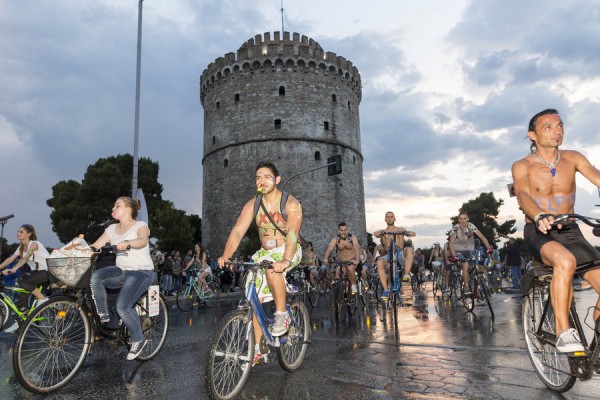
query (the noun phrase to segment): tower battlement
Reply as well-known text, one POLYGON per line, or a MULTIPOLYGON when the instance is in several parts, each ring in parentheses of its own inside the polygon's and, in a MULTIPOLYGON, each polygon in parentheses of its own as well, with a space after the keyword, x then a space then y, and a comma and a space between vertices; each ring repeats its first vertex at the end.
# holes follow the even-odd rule
POLYGON ((319 44, 311 38, 297 33, 283 32, 283 38, 280 32, 274 32, 272 37, 270 32, 266 32, 262 35, 257 35, 243 43, 236 53, 230 52, 210 63, 200 77, 201 92, 200 97, 203 106, 206 93, 222 80, 241 75, 261 72, 282 70, 290 72, 310 72, 320 74, 344 81, 356 91, 360 102, 362 93, 361 86, 361 78, 357 68, 347 59, 332 52, 325 52, 319 44))

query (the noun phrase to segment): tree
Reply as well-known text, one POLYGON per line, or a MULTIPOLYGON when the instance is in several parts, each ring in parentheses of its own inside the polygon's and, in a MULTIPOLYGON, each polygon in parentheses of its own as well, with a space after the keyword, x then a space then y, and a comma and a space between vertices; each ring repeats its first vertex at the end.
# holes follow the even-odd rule
MULTIPOLYGON (((493 192, 481 193, 476 199, 470 200, 462 205, 460 210, 468 212, 470 222, 474 224, 481 232, 491 245, 499 241, 499 237, 505 237, 516 232, 515 224, 516 220, 508 220, 499 225, 497 221, 500 206, 504 204, 503 199, 496 200, 493 192)), ((451 218, 453 224, 458 224, 458 215, 451 218)))
MULTIPOLYGON (((99 159, 87 168, 81 183, 74 180, 60 181, 52 187, 52 198, 47 200, 47 205, 53 209, 50 215, 54 231, 64 244, 82 232, 91 241, 100 236, 111 219, 111 211, 116 199, 120 196, 130 195, 133 166, 133 157, 128 154, 123 154, 99 159)), ((149 225, 152 237, 156 237, 159 241, 168 242, 168 238, 160 236, 163 232, 170 234, 170 229, 163 228, 162 224, 169 226, 180 224, 180 214, 173 212, 164 211, 160 224, 156 218, 157 210, 169 207, 174 210, 173 205, 162 199, 162 186, 158 181, 159 165, 148 158, 140 158, 138 165, 138 185, 143 190, 149 217, 149 225), (167 216, 173 217, 174 221, 169 221, 167 216)), ((191 228, 189 217, 186 217, 182 230, 191 228)), ((185 248, 189 247, 193 232, 187 240, 185 248)))
POLYGON ((190 224, 194 229, 195 230, 192 239, 193 244, 197 243, 202 243, 202 235, 201 231, 202 225, 202 220, 199 215, 193 214, 192 214, 188 216, 188 217, 190 224))
POLYGON ((154 236, 158 238, 157 243, 157 247, 163 251, 169 251, 178 250, 185 253, 193 246, 194 229, 190 223, 190 218, 186 216, 185 212, 174 208, 172 202, 166 202, 162 208, 156 210, 154 218, 157 227, 154 236))

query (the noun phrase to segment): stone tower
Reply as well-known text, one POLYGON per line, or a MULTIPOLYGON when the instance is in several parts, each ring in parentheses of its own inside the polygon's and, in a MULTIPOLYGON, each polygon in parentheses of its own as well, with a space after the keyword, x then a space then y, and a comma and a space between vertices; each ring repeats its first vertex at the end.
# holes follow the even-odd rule
POLYGON ((202 235, 204 244, 214 256, 221 255, 227 238, 243 206, 255 193, 255 167, 260 160, 271 161, 276 165, 282 178, 281 184, 299 172, 327 165, 327 159, 334 155, 342 155, 342 174, 329 177, 325 168, 295 177, 283 188, 301 201, 303 208, 303 235, 314 244, 317 255, 321 258, 330 239, 335 235, 340 221, 345 221, 362 244, 366 246, 366 229, 361 145, 358 108, 362 94, 360 74, 350 61, 331 52, 326 52, 313 39, 297 34, 274 32, 273 38, 268 32, 250 39, 241 46, 236 53, 229 53, 217 59, 204 70, 200 79, 200 98, 204 111, 203 198, 202 235))

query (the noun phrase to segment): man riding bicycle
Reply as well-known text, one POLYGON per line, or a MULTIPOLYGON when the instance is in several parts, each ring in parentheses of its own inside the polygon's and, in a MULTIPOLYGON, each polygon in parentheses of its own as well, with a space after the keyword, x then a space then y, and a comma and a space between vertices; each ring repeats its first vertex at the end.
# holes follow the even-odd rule
MULTIPOLYGON (((337 256, 335 261, 342 262, 352 262, 352 264, 344 267, 346 269, 351 286, 351 291, 353 295, 357 293, 357 289, 355 272, 360 260, 360 245, 355 235, 348 232, 348 225, 344 222, 340 222, 338 226, 338 235, 333 238, 330 242, 324 256, 324 261, 328 266, 330 261, 329 257, 335 249, 337 256)), ((340 271, 336 271, 336 275, 339 275, 340 271)))
MULTIPOLYGON (((281 336, 287 332, 290 320, 285 307, 286 301, 286 290, 285 275, 298 264, 302 257, 302 251, 299 242, 299 234, 302 221, 302 208, 298 200, 292 196, 282 192, 277 187, 281 180, 277 168, 271 162, 260 162, 256 168, 256 176, 257 198, 250 199, 244 206, 238 219, 229 236, 222 256, 218 258, 219 267, 224 267, 226 262, 232 257, 254 219, 256 223, 262 247, 252 257, 253 261, 258 262, 268 260, 273 262, 273 268, 257 274, 256 283, 259 298, 261 302, 274 300, 276 309, 275 316, 275 321, 269 330, 273 336, 281 336), (255 204, 260 198, 260 206, 255 213, 255 204)), ((262 333, 255 315, 253 315, 253 325, 257 350, 255 354, 255 360, 261 357, 259 346, 262 333)))
POLYGON ((450 251, 453 257, 458 257, 461 261, 463 273, 463 279, 465 291, 464 294, 468 296, 472 293, 469 288, 469 260, 474 260, 475 240, 475 235, 485 244, 486 249, 492 249, 487 240, 474 224, 470 223, 468 213, 461 210, 458 216, 458 224, 454 225, 450 232, 449 245, 450 251))
MULTIPOLYGON (((528 137, 531 141, 530 154, 514 163, 512 169, 514 188, 519 205, 525 214, 526 224, 524 230, 525 240, 532 256, 553 268, 553 276, 550 285, 551 300, 555 315, 557 340, 556 349, 560 352, 585 351, 576 330, 569 326, 568 312, 574 297, 572 283, 577 266, 583 263, 600 259, 600 253, 585 240, 577 224, 569 223, 553 226, 554 215, 574 213, 576 186, 576 171, 580 173, 596 186, 600 187, 600 171, 591 164, 585 156, 574 150, 558 150, 564 138, 564 126, 557 110, 547 109, 533 116, 528 126, 528 137)), ((583 273, 583 277, 600 295, 600 269, 593 269, 583 273)), ((600 316, 600 296, 593 313, 594 321, 600 316)))
MULTIPOLYGON (((381 243, 384 249, 387 254, 383 257, 379 257, 377 261, 377 269, 383 289, 381 295, 382 301, 387 301, 389 297, 388 282, 388 278, 386 268, 391 258, 390 249, 391 240, 393 240, 393 236, 383 234, 384 231, 406 232, 411 238, 417 234, 402 227, 397 227, 394 225, 396 220, 394 213, 388 210, 385 215, 385 219, 387 226, 385 229, 374 232, 374 236, 381 239, 381 243)), ((412 247, 404 247, 405 243, 403 234, 395 236, 396 242, 396 258, 401 265, 404 261, 404 276, 402 279, 403 286, 410 287, 410 272, 413 264, 414 252, 412 247)))

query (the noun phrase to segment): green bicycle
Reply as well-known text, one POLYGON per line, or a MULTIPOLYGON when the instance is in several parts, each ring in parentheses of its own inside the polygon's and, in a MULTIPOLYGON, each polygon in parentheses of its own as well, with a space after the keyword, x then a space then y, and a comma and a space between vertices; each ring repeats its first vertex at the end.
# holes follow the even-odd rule
MULTIPOLYGON (((11 313, 14 313, 16 318, 15 323, 20 325, 20 323, 26 320, 28 316, 37 306, 37 301, 30 302, 29 306, 23 310, 15 303, 7 292, 12 292, 18 294, 24 294, 31 295, 30 292, 23 288, 15 286, 4 286, 0 281, 0 331, 4 330, 5 326, 10 319, 11 313)), ((12 326, 7 329, 10 329, 9 333, 13 332, 16 328, 12 329, 12 326)), ((42 290, 41 286, 37 289, 42 290)))
MULTIPOLYGON (((216 285, 209 284, 209 291, 199 287, 196 279, 196 275, 195 271, 193 271, 187 275, 187 280, 178 291, 176 297, 176 304, 181 311, 187 311, 199 303, 204 303, 208 308, 213 307, 216 301, 218 290, 216 285)), ((207 282, 209 281, 209 277, 213 275, 209 275, 207 278, 207 282)))

